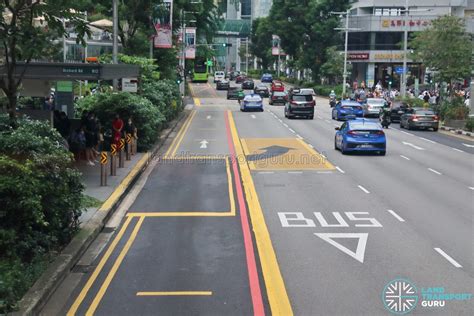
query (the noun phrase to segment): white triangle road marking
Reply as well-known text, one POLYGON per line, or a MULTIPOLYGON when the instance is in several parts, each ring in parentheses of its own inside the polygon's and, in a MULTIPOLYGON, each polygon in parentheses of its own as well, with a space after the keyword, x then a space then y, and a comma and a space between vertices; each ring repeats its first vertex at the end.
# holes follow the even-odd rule
POLYGON ((366 246, 368 237, 368 233, 315 233, 315 235, 324 240, 338 249, 362 263, 363 263, 364 259, 365 251, 366 246), (355 252, 338 243, 333 239, 342 239, 340 238, 353 239, 358 239, 357 248, 355 252))

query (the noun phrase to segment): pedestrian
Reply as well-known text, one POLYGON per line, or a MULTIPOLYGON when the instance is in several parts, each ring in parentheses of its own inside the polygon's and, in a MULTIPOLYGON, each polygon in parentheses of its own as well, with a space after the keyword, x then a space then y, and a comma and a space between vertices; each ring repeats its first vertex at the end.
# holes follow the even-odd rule
POLYGON ((113 137, 112 142, 118 146, 122 137, 122 132, 124 127, 124 123, 122 119, 120 118, 119 114, 116 114, 114 119, 112 123, 113 135, 113 137))
POLYGON ((82 152, 85 150, 86 146, 86 140, 85 135, 84 126, 80 126, 80 127, 73 131, 69 139, 69 147, 70 149, 73 153, 75 157, 77 163, 80 159, 82 152))
POLYGON ((91 166, 95 166, 94 162, 96 158, 96 154, 94 151, 94 147, 96 146, 97 142, 97 129, 96 124, 95 117, 93 112, 89 112, 89 114, 87 118, 86 123, 84 126, 85 127, 86 147, 85 152, 86 150, 86 156, 87 164, 91 166))
POLYGON ((64 139, 68 139, 70 132, 70 121, 66 113, 64 111, 59 114, 59 120, 56 128, 57 128, 58 131, 64 139))

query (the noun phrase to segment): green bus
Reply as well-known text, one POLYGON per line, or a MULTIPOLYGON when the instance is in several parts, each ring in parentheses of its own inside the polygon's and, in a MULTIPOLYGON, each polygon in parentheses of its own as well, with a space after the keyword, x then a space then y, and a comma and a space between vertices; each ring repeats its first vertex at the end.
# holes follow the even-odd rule
POLYGON ((195 62, 194 60, 193 78, 193 82, 207 82, 208 78, 208 72, 207 59, 202 57, 196 57, 195 62))

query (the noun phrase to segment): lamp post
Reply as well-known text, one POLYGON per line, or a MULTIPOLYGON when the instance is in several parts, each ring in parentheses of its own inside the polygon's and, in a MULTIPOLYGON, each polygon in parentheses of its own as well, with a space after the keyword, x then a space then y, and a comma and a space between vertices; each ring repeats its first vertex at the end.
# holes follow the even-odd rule
POLYGON ((406 87, 407 79, 406 81, 407 73, 407 52, 408 32, 407 28, 408 20, 408 15, 409 11, 408 4, 408 0, 406 0, 405 4, 404 27, 404 44, 403 63, 403 67, 401 77, 401 81, 400 92, 402 97, 406 97, 406 87))
MULTIPOLYGON (((113 64, 117 64, 118 62, 118 0, 113 0, 113 51, 112 55, 113 59, 113 64)), ((113 87, 114 91, 117 89, 118 85, 117 79, 113 79, 113 87)))
POLYGON ((346 92, 347 70, 347 62, 348 40, 348 33, 349 31, 353 31, 362 30, 359 28, 349 28, 349 17, 350 11, 348 10, 344 12, 329 12, 332 14, 338 15, 341 17, 345 15, 345 27, 343 28, 336 28, 333 30, 341 30, 345 31, 345 38, 344 55, 344 59, 343 78, 343 84, 342 97, 344 98, 346 92))

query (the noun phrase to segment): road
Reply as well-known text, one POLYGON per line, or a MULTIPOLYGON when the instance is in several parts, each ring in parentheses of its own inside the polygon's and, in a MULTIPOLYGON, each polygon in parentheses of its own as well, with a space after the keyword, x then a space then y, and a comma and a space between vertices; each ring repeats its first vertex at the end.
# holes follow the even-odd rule
POLYGON ((411 313, 415 315, 472 315, 473 300, 447 301, 440 307, 422 307, 423 293, 430 288, 443 288, 444 293, 472 293, 474 276, 473 259, 474 151, 471 140, 433 132, 410 132, 393 127, 387 130, 387 156, 343 155, 334 149, 334 128, 342 123, 332 121, 327 99, 318 98, 314 120, 289 120, 284 118, 282 106, 265 106, 265 112, 242 113, 236 101, 225 100, 225 91, 215 91, 213 84, 191 84, 195 105, 132 193, 130 200, 112 221, 45 307, 43 314, 93 315, 390 315, 382 297, 386 284, 395 279, 403 279, 417 288, 418 305, 411 313))

